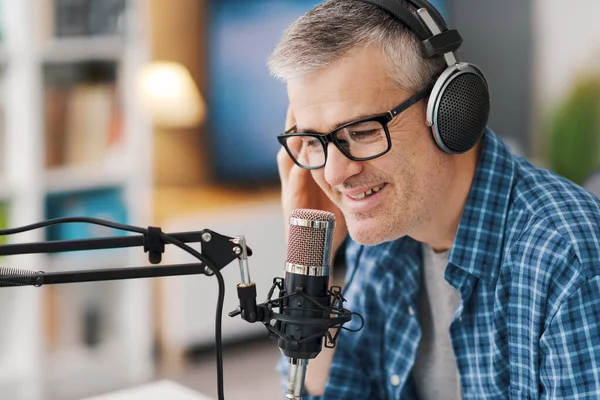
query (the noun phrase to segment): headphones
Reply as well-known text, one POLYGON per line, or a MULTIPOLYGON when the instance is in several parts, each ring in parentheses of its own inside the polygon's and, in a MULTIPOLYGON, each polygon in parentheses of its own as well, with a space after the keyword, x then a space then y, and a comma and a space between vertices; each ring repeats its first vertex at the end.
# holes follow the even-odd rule
POLYGON ((401 22, 421 40, 424 58, 431 58, 443 55, 448 67, 439 76, 434 84, 428 101, 426 117, 436 143, 445 152, 451 154, 460 154, 468 151, 477 143, 485 131, 490 109, 490 99, 488 83, 481 70, 475 65, 459 61, 455 53, 462 43, 462 38, 456 29, 449 30, 441 14, 427 0, 405 0, 417 8, 415 13, 405 7, 397 0, 358 0, 375 5, 387 12, 401 22))

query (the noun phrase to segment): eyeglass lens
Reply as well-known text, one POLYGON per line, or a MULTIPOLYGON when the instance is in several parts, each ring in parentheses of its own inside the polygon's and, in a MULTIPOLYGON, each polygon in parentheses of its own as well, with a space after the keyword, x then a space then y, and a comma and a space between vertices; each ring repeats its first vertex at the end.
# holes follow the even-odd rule
MULTIPOLYGON (((341 151, 351 158, 357 160, 372 158, 385 152, 388 148, 388 142, 383 125, 377 121, 367 121, 354 124, 341 129, 335 132, 334 142, 341 151)), ((315 134, 309 135, 290 136, 286 138, 286 144, 290 153, 301 166, 311 168, 316 168, 321 167, 325 164, 326 158, 326 153, 325 144, 315 134)))

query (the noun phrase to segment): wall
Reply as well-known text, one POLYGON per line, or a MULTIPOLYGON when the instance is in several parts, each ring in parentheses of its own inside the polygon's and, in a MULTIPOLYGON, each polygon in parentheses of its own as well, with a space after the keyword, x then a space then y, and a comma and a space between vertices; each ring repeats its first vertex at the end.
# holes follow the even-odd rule
MULTIPOLYGON (((205 66, 204 16, 205 0, 177 0, 177 7, 172 0, 152 0, 152 14, 153 18, 152 29, 152 51, 154 60, 179 62, 188 68, 202 94, 206 93, 206 77, 204 72, 205 66)), ((205 183, 207 178, 207 170, 204 165, 202 152, 204 140, 204 131, 202 127, 186 129, 154 129, 154 171, 155 183, 160 186, 192 186, 205 183)))
POLYGON ((489 124, 491 128, 511 145, 514 151, 525 154, 530 152, 532 69, 532 48, 535 44, 532 40, 531 20, 532 16, 532 0, 453 0, 449 8, 450 16, 450 26, 459 29, 464 41, 460 51, 461 59, 479 66, 488 79, 492 102, 489 124))
POLYGON ((534 0, 534 16, 533 20, 535 47, 535 100, 544 108, 551 106, 571 87, 578 72, 594 69, 596 73, 600 72, 600 31, 598 17, 600 13, 600 1, 594 0, 576 0, 569 2, 554 0, 534 0))
POLYGON ((556 0, 533 0, 534 62, 534 90, 533 94, 534 104, 534 129, 538 155, 540 155, 544 145, 545 123, 549 114, 556 105, 562 96, 566 95, 579 74, 586 71, 592 71, 600 75, 600 31, 598 19, 600 12, 600 1, 594 0, 575 0, 568 2, 556 0))

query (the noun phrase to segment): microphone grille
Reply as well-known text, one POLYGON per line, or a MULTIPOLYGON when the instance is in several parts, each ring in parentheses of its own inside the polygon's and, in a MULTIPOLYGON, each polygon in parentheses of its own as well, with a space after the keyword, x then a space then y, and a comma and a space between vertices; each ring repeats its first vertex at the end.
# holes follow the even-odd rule
POLYGON ((305 209, 295 209, 292 213, 290 219, 287 254, 286 260, 288 263, 309 266, 331 266, 333 256, 331 251, 334 229, 335 216, 333 213, 319 210, 305 209), (324 258, 326 258, 326 264, 324 265, 324 258))

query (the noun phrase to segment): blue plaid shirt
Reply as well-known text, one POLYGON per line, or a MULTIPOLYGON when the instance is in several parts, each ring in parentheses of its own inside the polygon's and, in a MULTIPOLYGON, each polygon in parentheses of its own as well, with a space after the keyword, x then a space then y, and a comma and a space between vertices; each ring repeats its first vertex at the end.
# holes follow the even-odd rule
MULTIPOLYGON (((487 131, 474 179, 445 272, 445 280, 462 294, 449 330, 459 372, 463 399, 599 399, 600 394, 600 203, 597 198, 570 182, 512 155, 506 147, 491 131, 487 131)), ((345 399, 352 400, 416 399, 411 374, 421 334, 416 314, 421 264, 421 245, 407 236, 395 241, 369 247, 350 242, 347 248, 346 308, 361 313, 365 320, 365 327, 358 333, 341 331, 323 400, 345 399)))

